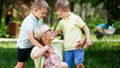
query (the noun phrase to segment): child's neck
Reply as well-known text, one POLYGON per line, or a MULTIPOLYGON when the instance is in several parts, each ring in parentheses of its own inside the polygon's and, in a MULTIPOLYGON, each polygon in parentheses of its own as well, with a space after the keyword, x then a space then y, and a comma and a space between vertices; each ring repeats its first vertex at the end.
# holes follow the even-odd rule
POLYGON ((39 19, 35 14, 34 12, 33 14, 38 21, 39 19))
POLYGON ((72 12, 68 12, 64 18, 62 19, 64 19, 68 18, 71 13, 72 12))

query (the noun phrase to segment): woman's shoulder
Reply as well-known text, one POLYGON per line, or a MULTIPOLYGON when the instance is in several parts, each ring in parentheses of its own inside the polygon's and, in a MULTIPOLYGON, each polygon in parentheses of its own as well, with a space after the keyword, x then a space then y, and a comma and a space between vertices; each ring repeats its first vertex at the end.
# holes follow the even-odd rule
POLYGON ((35 51, 40 49, 40 48, 35 46, 35 48, 34 46, 31 52, 35 51))

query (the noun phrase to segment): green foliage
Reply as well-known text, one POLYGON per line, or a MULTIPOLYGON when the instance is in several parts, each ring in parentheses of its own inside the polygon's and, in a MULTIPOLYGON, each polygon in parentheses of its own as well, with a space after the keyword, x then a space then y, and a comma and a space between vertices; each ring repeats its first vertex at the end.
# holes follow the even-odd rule
POLYGON ((50 0, 46 0, 46 1, 49 5, 50 7, 54 9, 55 4, 57 0, 52 0, 52 3, 50 0))
MULTIPOLYGON (((120 10, 119 5, 120 7, 120 0, 68 0, 75 3, 71 6, 73 6, 77 3, 80 3, 77 5, 82 5, 86 3, 91 3, 92 6, 90 6, 90 10, 92 10, 91 12, 87 11, 89 12, 84 14, 86 15, 85 21, 89 27, 92 32, 93 32, 97 29, 96 28, 95 26, 100 23, 108 23, 106 22, 110 23, 110 24, 115 22, 116 24, 114 25, 116 29, 118 26, 116 25, 120 24, 119 18, 120 20, 120 13, 119 15, 120 10), (96 11, 96 7, 101 3, 103 3, 103 6, 105 7, 101 7, 107 9, 108 15, 107 17, 108 21, 106 21, 104 17, 102 16, 105 16, 100 14, 101 11, 97 10, 99 11, 96 11), (119 20, 116 22, 114 21, 119 20)), ((22 15, 20 10, 22 10, 24 14, 24 11, 26 12, 27 12, 29 11, 25 11, 28 9, 25 10, 19 6, 20 2, 22 3, 20 4, 25 3, 22 5, 27 5, 27 8, 31 7, 30 6, 30 2, 32 2, 32 0, 23 0, 22 2, 22 0, 19 2, 20 1, 8 0, 3 0, 3 11, 2 15, 4 16, 1 18, 5 18, 5 16, 6 12, 5 12, 7 7, 11 4, 13 5, 16 13, 16 18, 15 16, 13 21, 19 21, 20 24, 20 26, 24 17, 24 15, 23 13, 22 15), (22 16, 23 14, 23 18, 22 16)), ((56 14, 54 13, 51 14, 51 10, 50 12, 48 12, 50 16, 46 16, 50 18, 47 18, 48 21, 46 22, 51 22, 48 24, 54 28, 56 28, 56 27, 58 23, 58 19, 56 14)), ((0 37, 8 37, 8 27, 5 25, 1 25, 0 28, 0 37)), ((52 3, 50 0, 46 0, 50 7, 50 11, 51 9, 53 13, 54 9, 55 3, 57 0, 53 0, 52 3)), ((2 21, 2 23, 5 23, 5 21, 2 21)), ((78 14, 81 12, 79 10, 79 13, 78 14)), ((76 8, 76 6, 74 7, 76 8)), ((100 10, 102 10, 101 8, 100 10)), ((77 9, 78 10, 80 9, 77 9)))
POLYGON ((90 2, 91 3, 93 7, 95 7, 102 2, 104 2, 104 0, 77 0, 81 5, 85 3, 89 3, 90 2))
POLYGON ((94 33, 97 29, 96 30, 96 25, 97 25, 101 23, 106 23, 106 21, 95 17, 96 18, 90 19, 85 20, 86 23, 92 33, 94 33))
POLYGON ((3 4, 5 8, 6 5, 7 7, 11 4, 10 0, 9 1, 7 0, 3 0, 3 4))
POLYGON ((107 0, 109 1, 105 2, 105 8, 107 9, 108 13, 108 20, 113 19, 111 20, 115 20, 113 21, 120 19, 120 13, 119 15, 120 10, 119 5, 120 7, 120 0, 107 0))
POLYGON ((119 9, 120 4, 120 0, 107 0, 105 3, 105 10, 106 8, 108 13, 107 17, 108 25, 110 25, 114 23, 115 23, 116 20, 120 20, 120 13, 119 15, 120 11, 120 7, 119 9))
POLYGON ((120 27, 120 20, 119 20, 117 21, 112 25, 115 27, 116 28, 120 27))
POLYGON ((1 26, 0 29, 0 38, 2 37, 6 37, 4 38, 9 37, 8 32, 8 28, 5 24, 4 26, 1 26))
POLYGON ((8 26, 4 24, 6 23, 4 23, 5 21, 2 17, 2 21, 0 25, 0 39, 2 37, 6 37, 4 38, 9 37, 8 32, 8 26))
POLYGON ((120 0, 77 0, 77 3, 78 1, 81 5, 85 3, 91 3, 92 6, 95 7, 99 4, 102 3, 104 3, 104 7, 102 7, 106 9, 108 14, 107 15, 107 20, 109 25, 113 24, 113 22, 114 24, 116 20, 120 20, 120 13, 119 15, 120 11, 120 7, 119 9, 120 4, 120 0))

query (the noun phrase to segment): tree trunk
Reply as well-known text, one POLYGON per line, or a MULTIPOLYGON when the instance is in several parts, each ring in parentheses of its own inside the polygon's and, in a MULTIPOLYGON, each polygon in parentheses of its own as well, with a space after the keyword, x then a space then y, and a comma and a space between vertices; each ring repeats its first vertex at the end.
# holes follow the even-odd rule
POLYGON ((0 25, 2 21, 1 19, 2 17, 2 10, 3 4, 3 0, 1 0, 0 3, 0 25))
POLYGON ((72 13, 74 10, 74 5, 76 3, 72 0, 70 2, 70 6, 72 13))

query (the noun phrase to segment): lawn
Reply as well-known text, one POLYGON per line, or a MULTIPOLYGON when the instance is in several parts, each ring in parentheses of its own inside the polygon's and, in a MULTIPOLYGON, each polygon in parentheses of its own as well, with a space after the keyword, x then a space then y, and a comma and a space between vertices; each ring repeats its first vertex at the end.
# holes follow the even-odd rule
MULTIPOLYGON (((93 42, 93 46, 90 48, 85 48, 85 63, 84 61, 85 68, 120 68, 120 42, 93 42)), ((17 59, 16 61, 17 57, 17 50, 16 43, 14 42, 6 42, 8 43, 4 42, 0 42, 0 68, 14 68, 14 66, 16 65, 17 59)), ((34 68, 34 61, 33 63, 32 59, 29 59, 25 65, 25 68, 34 68)))
POLYGON ((93 43, 93 44, 92 48, 88 48, 90 49, 86 48, 85 57, 85 61, 84 65, 85 63, 85 68, 120 68, 120 42, 97 42, 93 43))
MULTIPOLYGON (((14 68, 15 64, 16 66, 17 60, 17 50, 16 43, 14 42, 6 42, 8 43, 4 42, 6 43, 0 43, 0 68, 14 68)), ((25 65, 25 68, 34 68, 34 62, 30 59, 32 58, 30 58, 25 65)))

